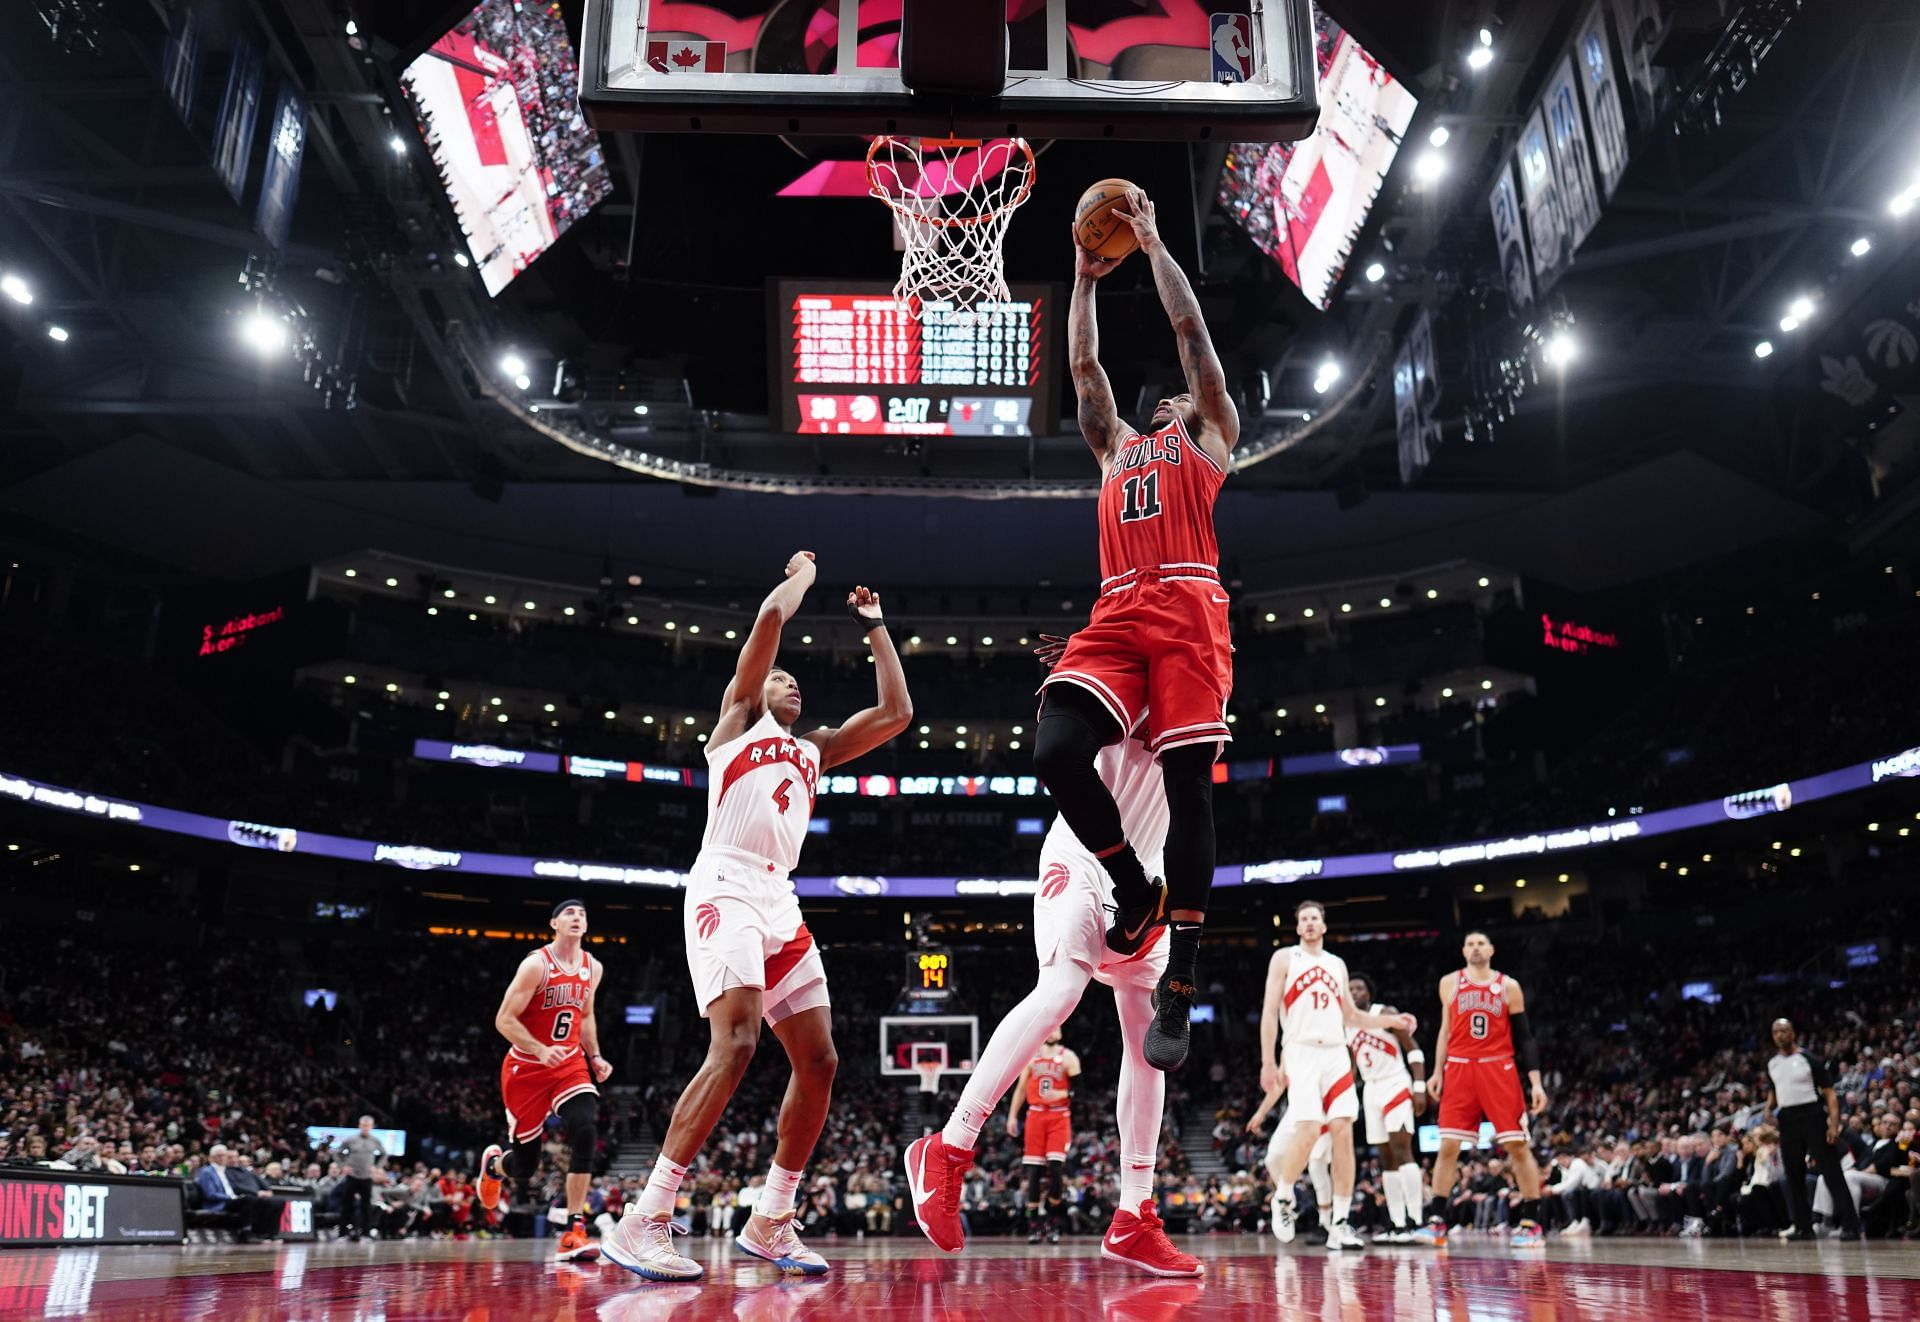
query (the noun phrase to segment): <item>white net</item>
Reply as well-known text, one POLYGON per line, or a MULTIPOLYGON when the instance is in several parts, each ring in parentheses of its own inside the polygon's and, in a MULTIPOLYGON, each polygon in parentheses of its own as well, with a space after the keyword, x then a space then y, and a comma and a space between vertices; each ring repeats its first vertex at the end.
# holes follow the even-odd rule
POLYGON ((977 302, 1009 301, 1002 248, 1013 214, 1030 196, 1035 176, 1035 155, 1025 139, 943 140, 880 137, 868 151, 867 168, 870 192, 890 207, 903 251, 902 270, 894 294, 917 319, 923 302, 947 302, 967 315, 977 302))

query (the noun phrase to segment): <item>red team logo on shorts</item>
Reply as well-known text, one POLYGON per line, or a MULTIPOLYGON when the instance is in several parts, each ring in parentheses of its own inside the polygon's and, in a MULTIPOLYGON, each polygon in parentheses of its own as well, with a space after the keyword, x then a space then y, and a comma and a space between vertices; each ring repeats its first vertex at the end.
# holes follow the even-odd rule
POLYGON ((709 939, 717 930, 720 924, 720 913, 716 905, 710 902, 699 904, 696 910, 696 924, 702 941, 709 939))
POLYGON ((1070 872, 1063 864, 1055 863, 1045 873, 1039 896, 1044 900, 1054 899, 1064 891, 1070 879, 1070 872))

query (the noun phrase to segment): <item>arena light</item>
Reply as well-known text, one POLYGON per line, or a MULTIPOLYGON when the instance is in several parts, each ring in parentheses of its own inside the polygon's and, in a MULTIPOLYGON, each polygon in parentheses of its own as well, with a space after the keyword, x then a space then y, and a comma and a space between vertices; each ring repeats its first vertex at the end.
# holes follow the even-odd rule
POLYGON ((524 391, 530 389, 532 382, 530 376, 524 374, 517 376, 514 380, 514 384, 519 390, 524 391))
MULTIPOLYGON (((699 634, 702 628, 696 624, 689 625, 688 632, 691 634, 699 634)), ((573 613, 570 608, 567 613, 571 614, 573 613)))
POLYGON ((650 410, 649 405, 642 403, 634 406, 633 411, 636 416, 647 416, 650 410))
POLYGON ((1373 704, 1378 708, 1384 708, 1387 704, 1387 699, 1383 696, 1377 696, 1373 704))
POLYGON ((1379 606, 1383 609, 1391 608, 1393 603, 1390 598, 1384 597, 1379 599, 1379 606))
POLYGON ((1912 210, 1916 202, 1920 200, 1920 184, 1914 184, 1895 196, 1889 203, 1889 211, 1896 216, 1903 216, 1912 210))
POLYGON ((1492 32, 1486 28, 1480 28, 1478 36, 1480 41, 1470 52, 1467 58, 1467 63, 1470 69, 1477 73, 1483 71, 1493 62, 1494 56, 1492 32))
POLYGON ((70 338, 70 332, 62 326, 54 324, 46 328, 47 337, 58 343, 66 343, 70 338))
POLYGON ((357 570, 353 568, 348 568, 343 571, 345 577, 350 579, 357 577, 357 570))
POLYGON ((350 37, 358 35, 359 29, 356 21, 350 18, 346 21, 345 28, 345 34, 350 37))
POLYGON ((489 594, 483 598, 484 603, 488 605, 496 605, 498 600, 495 595, 489 594))
POLYGON ((385 686, 385 691, 391 694, 399 693, 399 685, 395 682, 388 682, 385 686))
POLYGON ((1017 724, 1011 727, 1011 733, 1015 735, 1020 735, 1024 734, 1024 726, 1017 724))
POLYGON ((1494 686, 1493 682, 1490 679, 1481 681, 1481 687, 1483 691, 1488 691, 1492 690, 1494 686))
POLYGON ((1422 183, 1432 183, 1444 175, 1447 167, 1445 157, 1438 151, 1430 150, 1421 153, 1415 160, 1414 169, 1415 178, 1422 183))
POLYGON ((802 645, 810 645, 813 641, 813 636, 810 634, 803 634, 801 638, 802 645))
POLYGON ((1439 594, 1437 589, 1428 588, 1425 595, 1428 600, 1436 600, 1439 594))
POLYGON ((927 735, 931 733, 930 725, 923 724, 918 727, 917 733, 923 735, 927 735))
POLYGON ((1313 383, 1313 389, 1316 394, 1324 394, 1341 378, 1342 368, 1338 361, 1329 357, 1319 365, 1313 383))
POLYGON ((1803 322, 1812 316, 1815 306, 1813 301, 1810 297, 1803 295, 1793 299, 1788 308, 1788 315, 1793 317, 1803 322))
POLYGON ((390 135, 388 145, 394 155, 404 155, 406 148, 405 140, 399 133, 390 135))
POLYGON ((631 615, 626 618, 626 623, 630 626, 638 625, 639 621, 637 616, 631 616, 631 615))
POLYGON ((1477 587, 1484 589, 1490 586, 1489 578, 1482 576, 1477 579, 1477 587))
POLYGON ((441 700, 446 700, 450 698, 450 692, 445 690, 441 690, 436 693, 436 697, 441 700))
POLYGON ((537 609, 537 605, 533 600, 528 600, 523 603, 525 609, 529 611, 533 611, 537 609))
POLYGON ((1384 279, 1387 273, 1386 265, 1378 261, 1373 261, 1365 268, 1364 275, 1368 283, 1379 283, 1384 279))
POLYGON ((343 682, 348 685, 352 685, 357 683, 357 676, 353 674, 346 674, 343 678, 343 682))
POLYGON ((398 587, 399 583, 398 579, 394 577, 387 577, 384 581, 386 587, 391 589, 398 587))
POLYGON ((1789 313, 1780 320, 1779 327, 1783 333, 1791 333, 1799 328, 1802 323, 1799 317, 1789 313))
POLYGON ((738 636, 736 629, 727 629, 723 636, 728 640, 736 640, 738 636))
POLYGON ((1314 608, 1308 607, 1303 609, 1302 614, 1303 618, 1310 619, 1315 618, 1316 613, 1314 608))
POLYGON ((980 645, 984 647, 989 647, 993 646, 994 640, 992 636, 983 636, 980 640, 980 645))
POLYGON ((501 357, 498 364, 502 374, 510 378, 517 378, 527 375, 528 367, 526 360, 516 353, 509 351, 501 357))
POLYGON ((563 615, 570 618, 576 616, 576 609, 571 606, 563 608, 563 615))
POLYGON ((955 732, 958 735, 965 735, 969 732, 967 726, 963 725, 956 725, 955 732))
POLYGON ((1277 615, 1273 612, 1266 612, 1264 618, 1266 622, 1271 624, 1277 622, 1277 615))
POLYGON ((1444 687, 1441 692, 1442 699, 1451 699, 1454 695, 1454 690, 1450 687, 1444 687))
POLYGON ((1282 707, 1277 709, 1276 716, 1281 719, 1285 719, 1289 716, 1288 708, 1282 707))
POLYGON ((1770 357, 1774 352, 1774 346, 1771 341, 1764 340, 1755 345, 1754 352, 1755 357, 1763 360, 1770 357))
POLYGON ((262 354, 272 353, 286 348, 290 338, 288 326, 284 320, 256 311, 244 318, 241 324, 241 336, 244 341, 262 354))
POLYGON ((1325 715, 1327 709, 1325 704, 1316 704, 1314 708, 1315 715, 1325 715))
POLYGON ((1856 258, 1865 257, 1872 249, 1872 243, 1869 237, 1863 236, 1854 241, 1850 248, 1851 255, 1856 258))
POLYGON ((689 715, 684 718, 683 725, 691 727, 696 723, 696 717, 689 715))
POLYGON ((1429 136, 1429 142, 1432 147, 1437 148, 1445 147, 1451 136, 1450 130, 1445 124, 1435 126, 1429 136))
POLYGON ((552 703, 547 703, 543 705, 544 712, 551 714, 556 711, 556 706, 552 703))
POLYGON ((1543 350, 1545 361, 1550 365, 1558 369, 1565 369, 1579 354, 1579 344, 1570 332, 1560 331, 1548 340, 1543 350))
POLYGON ((24 306, 32 304, 34 297, 32 290, 23 278, 13 273, 0 274, 0 292, 13 301, 24 306))
POLYGON ((1351 603, 1342 603, 1339 608, 1341 613, 1351 613, 1352 609, 1351 603))
POLYGON ((949 635, 945 640, 947 645, 952 646, 957 645, 958 641, 957 636, 949 635))

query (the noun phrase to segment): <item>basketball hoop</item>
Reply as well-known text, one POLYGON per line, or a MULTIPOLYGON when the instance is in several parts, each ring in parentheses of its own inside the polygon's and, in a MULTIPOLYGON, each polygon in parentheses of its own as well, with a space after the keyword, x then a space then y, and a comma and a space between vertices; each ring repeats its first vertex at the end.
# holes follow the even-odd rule
POLYGON ((1030 197, 1035 177, 1035 154, 1026 139, 912 139, 886 136, 875 139, 866 158, 870 194, 888 204, 904 249, 901 276, 893 292, 916 320, 925 302, 950 302, 969 317, 974 303, 1010 300, 1004 269, 1003 244, 1013 213, 1030 197))
POLYGON ((922 1094, 935 1094, 938 1090, 939 1078, 943 1069, 939 1061, 933 1060, 915 1064, 914 1069, 919 1078, 919 1087, 922 1094))

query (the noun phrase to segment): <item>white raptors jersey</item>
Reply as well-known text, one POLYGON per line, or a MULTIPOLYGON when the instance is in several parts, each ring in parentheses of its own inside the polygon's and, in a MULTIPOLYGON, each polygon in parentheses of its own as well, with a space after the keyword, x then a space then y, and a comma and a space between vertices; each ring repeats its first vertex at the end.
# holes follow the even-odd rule
MULTIPOLYGON (((1126 738, 1101 750, 1096 759, 1095 770, 1116 801, 1125 835, 1149 876, 1160 876, 1169 817, 1162 773, 1154 756, 1136 739, 1126 738)), ((1064 815, 1056 815, 1044 848, 1049 851, 1064 850, 1092 857, 1067 825, 1064 815)), ((1104 879, 1106 870, 1096 865, 1095 872, 1104 879)))
POLYGON ((1343 960, 1325 951, 1311 955, 1299 946, 1286 948, 1283 984, 1283 1043, 1343 1047, 1347 1040, 1342 997, 1348 986, 1348 972, 1343 960))
POLYGON ((766 861, 785 874, 796 865, 815 801, 820 770, 820 751, 811 742, 788 735, 769 711, 737 738, 705 750, 709 766, 709 815, 701 847, 740 850, 766 861))
MULTIPOLYGON (((1398 1041, 1391 1032, 1356 1026, 1347 1029, 1347 1042, 1358 1064, 1362 1081, 1368 1084, 1410 1082, 1410 1075, 1398 1041)), ((1386 1012, 1385 1007, 1375 1007, 1382 1013, 1386 1012)))

